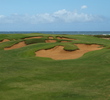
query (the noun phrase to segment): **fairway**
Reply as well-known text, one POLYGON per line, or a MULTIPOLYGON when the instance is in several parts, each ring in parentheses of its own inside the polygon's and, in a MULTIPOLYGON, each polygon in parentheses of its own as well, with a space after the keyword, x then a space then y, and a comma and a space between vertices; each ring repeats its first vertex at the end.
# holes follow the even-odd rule
POLYGON ((91 35, 72 35, 62 34, 64 35, 58 34, 47 34, 35 33, 32 33, 28 34, 0 34, 0 100, 109 100, 110 98, 110 77, 109 79, 110 73, 110 40, 91 35))

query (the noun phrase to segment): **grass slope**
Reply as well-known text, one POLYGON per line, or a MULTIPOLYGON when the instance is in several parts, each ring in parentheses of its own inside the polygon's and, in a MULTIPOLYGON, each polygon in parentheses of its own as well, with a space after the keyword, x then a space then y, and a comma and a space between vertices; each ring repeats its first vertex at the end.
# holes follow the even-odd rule
MULTIPOLYGON (((53 60, 48 58, 36 57, 34 52, 41 49, 48 49, 53 47, 57 45, 71 45, 71 43, 62 43, 58 42, 54 43, 38 43, 32 44, 22 48, 4 51, 3 49, 5 46, 12 45, 13 41, 8 41, 10 42, 5 42, 0 44, 1 49, 0 50, 0 100, 109 100, 110 98, 110 77, 109 79, 110 73, 110 49, 105 48, 101 50, 94 51, 86 53, 84 56, 78 59, 70 60, 53 60)), ((96 37, 89 36, 83 35, 64 35, 65 37, 77 39, 78 40, 73 40, 72 43, 87 43, 91 44, 93 43, 97 44, 101 44, 107 47, 110 47, 110 41, 108 40, 100 39, 96 37)), ((12 35, 12 37, 10 33, 10 35, 6 35, 8 39, 15 39, 15 36, 16 36, 17 41, 13 43, 16 43, 20 39, 29 36, 36 36, 40 34, 29 34, 17 35, 12 35)), ((50 35, 46 34, 41 34, 45 37, 47 37, 50 35)), ((2 38, 2 40, 6 38, 4 34, 2 38)), ((59 35, 54 35, 54 39, 57 39, 55 38, 59 35)))

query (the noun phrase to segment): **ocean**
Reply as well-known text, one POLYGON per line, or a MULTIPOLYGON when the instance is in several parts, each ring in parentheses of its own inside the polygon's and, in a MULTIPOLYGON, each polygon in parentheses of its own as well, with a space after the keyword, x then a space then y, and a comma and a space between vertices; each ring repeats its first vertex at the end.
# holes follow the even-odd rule
POLYGON ((86 35, 110 35, 110 31, 0 31, 0 34, 24 34, 33 33, 37 33, 50 34, 71 34, 75 35, 79 34, 86 35))

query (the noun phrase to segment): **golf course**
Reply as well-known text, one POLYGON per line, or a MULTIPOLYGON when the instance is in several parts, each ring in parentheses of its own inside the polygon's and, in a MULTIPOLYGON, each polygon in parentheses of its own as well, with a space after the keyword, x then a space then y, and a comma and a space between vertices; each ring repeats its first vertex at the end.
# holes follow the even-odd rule
POLYGON ((109 41, 110 36, 79 35, 63 34, 52 34, 32 33, 27 34, 0 34, 0 100, 110 100, 110 39, 109 41))

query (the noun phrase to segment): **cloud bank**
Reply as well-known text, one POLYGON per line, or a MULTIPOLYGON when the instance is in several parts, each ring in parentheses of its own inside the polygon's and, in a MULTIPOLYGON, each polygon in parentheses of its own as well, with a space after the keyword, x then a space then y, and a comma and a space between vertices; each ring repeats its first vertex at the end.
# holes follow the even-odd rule
MULTIPOLYGON (((47 13, 32 15, 26 14, 22 15, 18 14, 13 14, 9 16, 1 15, 0 16, 0 24, 8 24, 19 23, 23 24, 23 23, 28 24, 32 24, 47 23, 56 23, 60 22, 65 23, 69 23, 82 22, 80 23, 89 22, 93 22, 102 21, 104 20, 103 17, 95 15, 83 13, 79 13, 76 11, 69 11, 65 9, 64 9, 51 13, 47 13)), ((86 6, 82 6, 82 9, 87 8, 86 6)))

